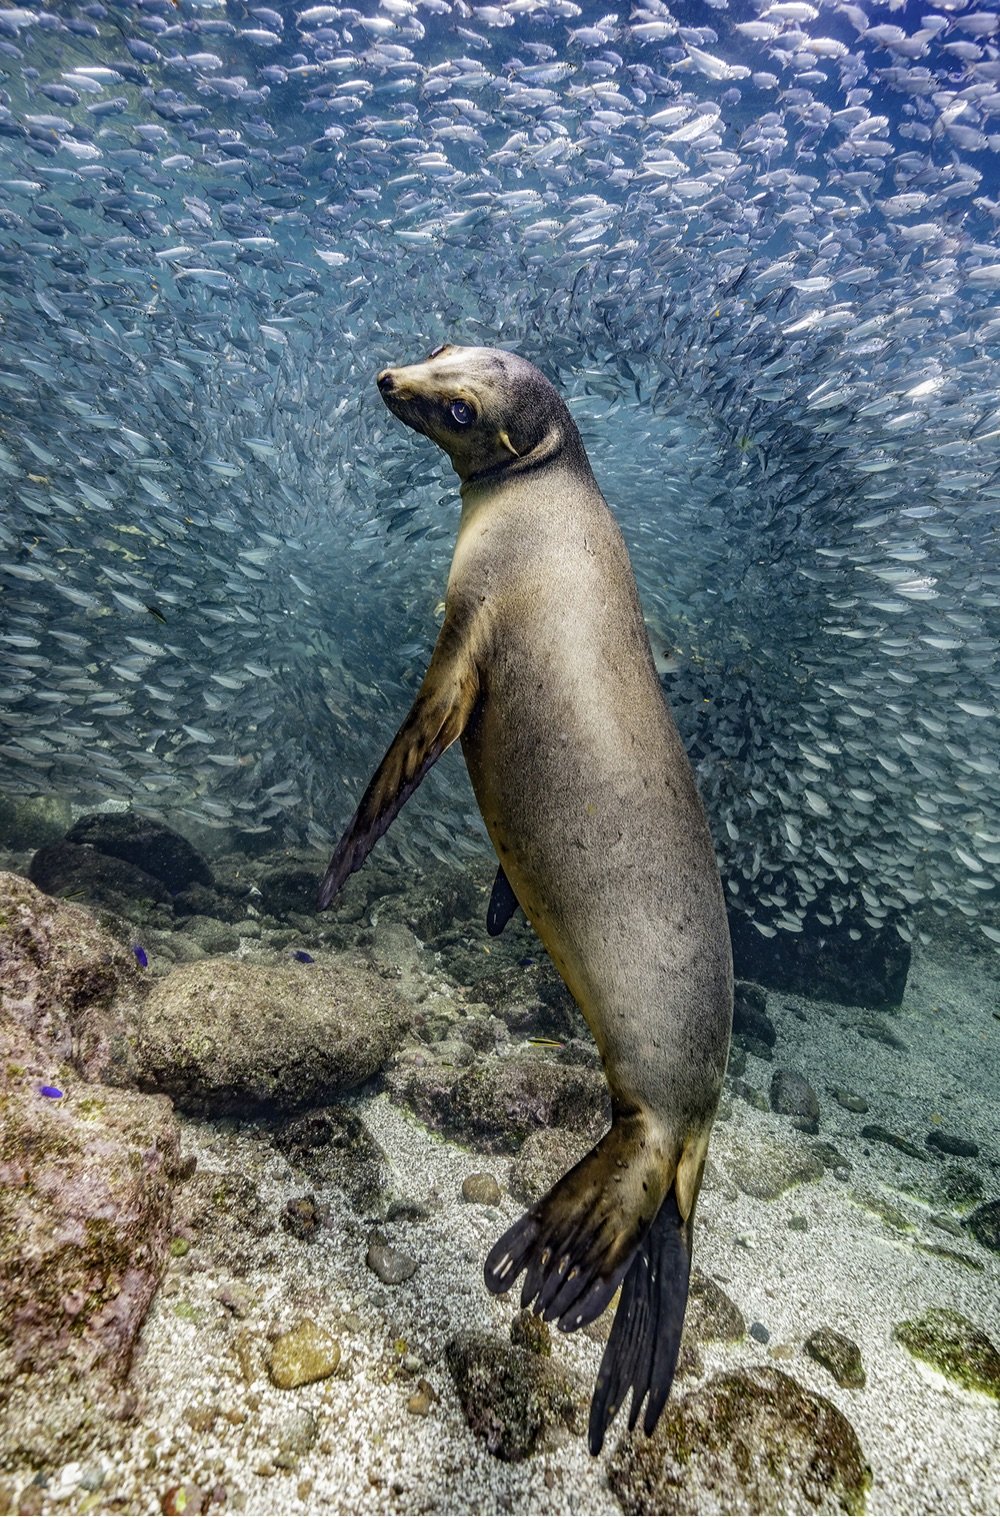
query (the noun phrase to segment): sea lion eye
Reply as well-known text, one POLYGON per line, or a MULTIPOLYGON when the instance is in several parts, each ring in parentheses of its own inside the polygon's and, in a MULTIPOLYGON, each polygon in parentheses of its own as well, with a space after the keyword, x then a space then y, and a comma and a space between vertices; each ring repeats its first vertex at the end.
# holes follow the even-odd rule
POLYGON ((468 426, 474 419, 475 414, 471 405, 460 399, 452 400, 450 408, 451 417, 461 426, 468 426))

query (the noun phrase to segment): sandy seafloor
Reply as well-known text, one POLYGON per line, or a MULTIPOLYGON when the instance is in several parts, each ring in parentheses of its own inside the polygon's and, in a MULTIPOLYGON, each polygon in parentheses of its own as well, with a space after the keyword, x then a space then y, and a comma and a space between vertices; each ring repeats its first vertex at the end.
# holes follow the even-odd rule
MULTIPOLYGON (((459 1329, 489 1329, 505 1340, 517 1301, 490 1298, 482 1283, 482 1259, 503 1228, 522 1208, 505 1191, 510 1159, 480 1155, 437 1136, 381 1094, 356 1106, 392 1163, 392 1193, 430 1207, 428 1220, 385 1223, 388 1241, 419 1259, 417 1275, 403 1285, 383 1285, 365 1266, 370 1226, 333 1187, 316 1197, 330 1208, 330 1223, 309 1243, 276 1228, 248 1245, 255 1258, 247 1274, 230 1274, 223 1246, 175 1257, 146 1323, 133 1373, 138 1416, 125 1457, 105 1458, 102 1490, 59 1497, 59 1477, 49 1487, 45 1510, 158 1512, 163 1494, 178 1481, 225 1487, 227 1509, 251 1512, 596 1513, 620 1511, 604 1468, 624 1429, 620 1415, 598 1460, 588 1455, 584 1435, 559 1434, 524 1464, 493 1458, 467 1426, 442 1355, 446 1339, 459 1329), (288 1392, 272 1386, 263 1366, 268 1339, 307 1315, 342 1344, 342 1363, 334 1377, 288 1392), (463 1177, 478 1169, 494 1173, 505 1194, 500 1208, 466 1204, 459 1195, 463 1177), (405 1410, 418 1376, 426 1376, 439 1398, 424 1418, 405 1410), (312 1445, 281 1470, 282 1440, 306 1426, 312 1445), (218 1297, 235 1282, 252 1304, 240 1319, 218 1297)), ((889 1019, 909 1054, 860 1037, 855 1029, 865 1012, 771 992, 767 1009, 779 1032, 774 1066, 750 1057, 745 1078, 766 1093, 774 1067, 796 1069, 811 1081, 822 1103, 820 1138, 834 1144, 854 1168, 849 1181, 826 1175, 766 1203, 736 1190, 727 1177, 727 1160, 764 1150, 776 1138, 809 1143, 782 1118, 733 1099, 713 1138, 712 1169, 702 1197, 694 1258, 752 1321, 764 1323, 771 1340, 702 1346, 704 1377, 741 1365, 773 1364, 837 1405, 854 1426, 873 1472, 870 1513, 986 1513, 1000 1510, 1000 1410, 995 1402, 958 1388, 919 1364, 892 1339, 892 1325, 936 1305, 963 1312, 1000 1344, 1000 1260, 967 1234, 953 1238, 930 1223, 931 1207, 907 1191, 928 1184, 930 1166, 860 1137, 861 1125, 874 1121, 921 1140, 934 1125, 976 1139, 985 1200, 997 1197, 1000 1160, 997 978, 988 958, 933 960, 925 955, 914 964, 903 1008, 889 1019), (857 1341, 868 1373, 865 1390, 844 1390, 802 1350, 803 1339, 824 1324, 857 1341), (871 1106, 865 1117, 840 1108, 826 1092, 839 1082, 866 1096, 871 1106), (866 1194, 907 1214, 916 1231, 901 1233, 858 1198, 866 1194), (981 1271, 921 1250, 921 1242, 953 1249, 979 1260, 981 1271), (789 1230, 791 1216, 807 1218, 808 1231, 789 1230)), ((272 1221, 284 1203, 310 1186, 254 1128, 182 1119, 184 1150, 197 1158, 198 1171, 252 1176, 272 1221)), ((586 1336, 554 1334, 553 1362, 579 1374, 589 1397, 602 1347, 586 1336)), ((673 1393, 684 1394, 699 1382, 686 1378, 673 1393)))

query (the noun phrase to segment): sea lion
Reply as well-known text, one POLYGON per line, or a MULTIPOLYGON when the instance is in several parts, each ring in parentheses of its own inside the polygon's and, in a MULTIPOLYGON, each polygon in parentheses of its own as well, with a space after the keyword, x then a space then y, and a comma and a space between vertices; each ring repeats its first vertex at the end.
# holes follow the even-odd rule
POLYGON ((600 1051, 612 1098, 612 1126, 595 1147, 499 1240, 485 1262, 486 1285, 501 1294, 527 1269, 521 1303, 570 1332, 597 1318, 621 1284, 622 1293, 593 1396, 588 1440, 594 1454, 630 1388, 630 1430, 647 1395, 644 1430, 651 1434, 670 1392, 687 1298, 694 1211, 728 1054, 732 1016, 732 962, 724 903, 707 822, 686 754, 662 694, 624 540, 592 473, 577 427, 558 392, 532 363, 505 351, 445 345, 420 364, 381 371, 376 383, 391 412, 444 448, 461 480, 462 512, 448 584, 445 617, 422 688, 334 852, 318 898, 321 910, 363 860, 439 756, 460 737, 473 789, 500 863, 487 923, 498 933, 519 903, 587 1019, 600 1051))

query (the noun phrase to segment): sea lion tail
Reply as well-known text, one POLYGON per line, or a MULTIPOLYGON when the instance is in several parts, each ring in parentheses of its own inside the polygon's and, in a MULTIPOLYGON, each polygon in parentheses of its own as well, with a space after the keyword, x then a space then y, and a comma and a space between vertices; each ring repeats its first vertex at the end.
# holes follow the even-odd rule
POLYGON ((484 1268, 486 1286, 494 1295, 508 1291, 523 1269, 528 1270, 520 1299, 523 1308, 534 1302, 534 1312, 568 1333, 588 1324, 602 1313, 628 1273, 673 1181, 677 1157, 656 1139, 644 1114, 616 1114, 612 1126, 599 1143, 501 1237, 488 1256, 484 1268))
POLYGON ((592 1401, 589 1423, 589 1449, 594 1456, 601 1451, 605 1433, 631 1388, 632 1396, 628 1425, 630 1433, 637 1425, 644 1398, 648 1395, 643 1426, 647 1436, 652 1434, 668 1398, 677 1363, 688 1292, 691 1261, 690 1223, 681 1218, 675 1191, 672 1187, 636 1254, 623 1283, 621 1296, 599 1372, 592 1401))

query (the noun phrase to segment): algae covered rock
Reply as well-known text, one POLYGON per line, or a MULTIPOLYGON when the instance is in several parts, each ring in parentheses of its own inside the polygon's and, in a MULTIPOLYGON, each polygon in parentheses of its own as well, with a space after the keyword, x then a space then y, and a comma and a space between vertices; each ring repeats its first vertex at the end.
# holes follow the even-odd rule
POLYGON ((985 1248, 995 1253, 1000 1251, 1000 1199, 982 1204, 968 1215, 965 1224, 979 1243, 985 1248))
POLYGON ((1000 1399, 1000 1354, 988 1336, 962 1315, 947 1309, 932 1308, 919 1318, 902 1322, 894 1328, 893 1335, 912 1355, 965 1388, 1000 1399))
POLYGON ((162 882, 170 892, 177 892, 192 884, 212 887, 213 879, 207 862, 186 838, 160 823, 131 811, 111 813, 96 813, 80 818, 66 834, 67 843, 88 846, 101 854, 127 862, 162 882))
POLYGON ((9 1076, 0 1091, 0 1457, 37 1459, 69 1454, 111 1412, 128 1373, 135 1342, 161 1276, 171 1229, 171 1189, 180 1172, 178 1132, 168 1100, 99 1086, 67 1083, 61 1100, 43 1097, 34 1083, 14 1082, 9 1076))
POLYGON ((542 1058, 499 1058, 486 1056, 456 1075, 451 1070, 444 1080, 436 1066, 399 1065, 390 1078, 390 1094, 410 1105, 426 1123, 492 1153, 517 1151, 532 1132, 542 1129, 564 1128, 590 1135, 593 1142, 609 1124, 610 1108, 605 1078, 599 1072, 578 1066, 564 1066, 542 1058))
POLYGON ((72 1062, 88 1080, 106 1075, 115 1058, 124 1027, 144 992, 143 978, 131 949, 110 936, 85 908, 51 898, 19 875, 0 872, 0 1057, 23 1063, 28 1071, 46 1079, 53 1064, 72 1062))
POLYGON ((178 967, 154 985, 136 1022, 130 1057, 132 1078, 140 1087, 168 1092, 182 1109, 193 1113, 246 1115, 252 1112, 290 1112, 321 1104, 357 1088, 377 1073, 400 1043, 408 1023, 409 1009, 386 982, 364 967, 345 960, 335 968, 294 964, 274 966, 208 958, 178 967))
POLYGON ((140 903, 166 903, 170 901, 170 892, 163 882, 140 867, 124 860, 105 855, 92 848, 64 840, 43 846, 33 856, 28 870, 30 880, 48 894, 55 896, 77 895, 92 903, 125 913, 140 903))
POLYGON ((811 1334, 804 1344, 805 1351, 817 1362, 827 1369, 839 1385, 844 1388, 860 1389, 866 1385, 866 1376, 859 1347, 852 1340, 830 1328, 824 1326, 811 1334))
POLYGON ((717 1341, 722 1342, 738 1342, 746 1336, 746 1321, 741 1311, 717 1283, 694 1265, 691 1274, 689 1294, 684 1326, 685 1335, 695 1342, 717 1341))
POLYGON ((519 1461, 530 1457, 549 1428, 560 1425, 575 1430, 578 1413, 578 1394, 567 1377, 551 1367, 537 1352, 506 1344, 486 1333, 463 1332, 450 1339, 444 1353, 469 1427, 484 1441, 489 1452, 504 1461, 519 1461))
POLYGON ((626 1513, 675 1514, 698 1512, 773 1513, 777 1512, 862 1514, 871 1476, 854 1429, 834 1405, 776 1369, 765 1367, 722 1374, 681 1401, 669 1403, 651 1440, 635 1435, 623 1439, 609 1464, 609 1483, 626 1513))
POLYGON ((389 1169, 386 1155, 357 1112, 345 1106, 332 1106, 313 1109, 288 1121, 274 1134, 273 1141, 296 1167, 316 1185, 334 1185, 345 1192, 360 1210, 369 1211, 377 1205, 387 1185, 389 1169))
POLYGON ((509 1187, 512 1196, 529 1206, 538 1200, 585 1155, 588 1147, 587 1139, 582 1134, 542 1128, 532 1133, 521 1146, 512 1162, 509 1187))
POLYGON ((758 1137, 732 1149, 724 1161, 729 1176, 742 1192, 758 1199, 773 1200, 794 1186, 820 1179, 824 1176, 824 1166, 818 1157, 807 1148, 777 1137, 758 1137))

